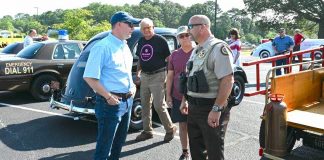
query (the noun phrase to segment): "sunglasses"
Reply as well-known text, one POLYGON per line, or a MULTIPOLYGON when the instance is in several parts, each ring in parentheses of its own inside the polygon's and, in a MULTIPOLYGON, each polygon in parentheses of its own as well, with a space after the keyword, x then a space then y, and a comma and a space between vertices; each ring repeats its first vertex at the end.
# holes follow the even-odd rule
POLYGON ((186 34, 181 34, 178 36, 181 40, 182 39, 186 37, 189 37, 190 36, 187 32, 186 34))
POLYGON ((188 24, 187 27, 188 25, 188 29, 191 29, 195 26, 204 25, 206 24, 188 24))
POLYGON ((131 23, 126 21, 122 21, 122 23, 129 24, 127 25, 131 28, 135 27, 133 26, 135 25, 131 23))

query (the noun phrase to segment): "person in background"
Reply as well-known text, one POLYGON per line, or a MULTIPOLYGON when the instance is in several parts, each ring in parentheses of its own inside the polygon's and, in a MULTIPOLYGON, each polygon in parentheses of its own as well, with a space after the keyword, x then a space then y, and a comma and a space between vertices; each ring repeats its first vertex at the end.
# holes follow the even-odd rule
MULTIPOLYGON (((293 50, 294 52, 299 51, 300 51, 300 47, 301 43, 302 42, 306 39, 304 37, 301 33, 301 30, 299 29, 295 29, 294 41, 294 45, 293 50)), ((298 57, 297 55, 298 61, 301 61, 302 57, 301 59, 302 55, 299 55, 298 57)), ((294 59, 295 61, 295 56, 294 59)))
POLYGON ((188 119, 187 123, 188 129, 189 143, 191 156, 193 160, 206 160, 206 154, 203 153, 207 150, 208 160, 224 160, 224 142, 227 125, 229 121, 231 107, 228 103, 227 100, 231 92, 234 80, 233 76, 234 72, 232 67, 233 63, 230 48, 225 42, 218 39, 213 36, 210 29, 210 19, 204 15, 194 15, 189 20, 188 26, 190 34, 194 41, 198 43, 197 47, 192 51, 192 55, 187 64, 187 69, 189 73, 187 88, 187 92, 183 98, 180 109, 183 114, 188 114, 188 119))
POLYGON ((153 21, 147 18, 143 18, 140 24, 140 29, 144 37, 139 39, 136 54, 140 58, 137 67, 136 80, 135 84, 140 85, 140 95, 142 106, 143 106, 142 111, 143 131, 136 137, 135 141, 143 141, 148 139, 153 138, 152 117, 152 96, 153 98, 153 104, 154 108, 158 115, 166 132, 164 138, 164 142, 168 142, 173 139, 177 129, 175 125, 172 122, 165 103, 165 92, 166 70, 166 61, 170 53, 170 51, 166 39, 163 37, 154 33, 154 28, 153 21))
POLYGON ((48 37, 49 36, 45 34, 45 36, 44 34, 41 38, 41 41, 45 41, 49 39, 48 37))
POLYGON ((127 44, 126 39, 130 38, 132 33, 134 30, 134 24, 138 24, 141 20, 131 16, 126 12, 119 11, 115 13, 110 20, 112 26, 112 30, 110 34, 95 44, 91 49, 84 73, 83 78, 96 93, 95 114, 97 119, 98 129, 96 149, 94 159, 97 160, 117 160, 119 159, 122 147, 125 142, 128 131, 130 121, 132 104, 136 89, 132 79, 132 71, 133 56, 127 44))
POLYGON ((33 44, 33 38, 37 35, 37 31, 34 29, 30 29, 32 30, 29 30, 28 34, 24 39, 24 46, 23 44, 24 48, 32 44, 33 44))
POLYGON ((232 52, 233 60, 233 64, 237 65, 238 66, 242 65, 241 64, 240 58, 241 52, 241 44, 240 37, 238 29, 234 28, 232 28, 229 33, 230 35, 229 47, 231 48, 232 52))
POLYGON ((179 122, 179 132, 180 140, 182 148, 182 154, 178 160, 186 160, 190 159, 188 148, 188 142, 187 119, 187 115, 181 114, 180 110, 180 106, 182 99, 183 95, 179 91, 179 77, 181 73, 185 72, 186 64, 191 55, 193 49, 193 45, 189 35, 187 26, 180 26, 177 30, 177 38, 181 46, 179 49, 174 51, 169 58, 168 62, 168 66, 167 81, 166 86, 167 94, 166 101, 169 107, 171 107, 171 118, 174 123, 179 122))
MULTIPOLYGON (((288 51, 292 51, 292 49, 294 45, 294 43, 291 37, 285 34, 285 30, 284 28, 280 28, 278 32, 279 32, 279 36, 275 37, 273 41, 272 42, 272 46, 275 53, 275 55, 280 55, 284 54, 284 52, 288 51)), ((284 59, 280 59, 276 61, 276 66, 286 65, 287 64, 287 60, 285 57, 284 59)), ((281 69, 276 69, 276 75, 281 75, 281 69)), ((287 68, 284 69, 285 73, 287 73, 287 68)))

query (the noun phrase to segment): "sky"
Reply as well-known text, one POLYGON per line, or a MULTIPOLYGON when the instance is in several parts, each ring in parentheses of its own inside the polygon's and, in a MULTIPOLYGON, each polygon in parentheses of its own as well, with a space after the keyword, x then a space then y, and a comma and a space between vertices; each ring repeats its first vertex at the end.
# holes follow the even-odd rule
MULTIPOLYGON (((35 15, 40 14, 47 11, 53 11, 57 9, 70 9, 81 8, 87 6, 91 3, 96 2, 101 2, 102 4, 119 5, 123 5, 127 3, 132 5, 133 4, 139 4, 140 0, 6 0, 1 2, 0 9, 0 18, 6 15, 10 15, 14 17, 18 13, 26 13, 31 15, 35 15)), ((226 11, 232 8, 236 8, 243 9, 244 5, 243 0, 217 0, 219 6, 220 6, 221 10, 226 11)), ((203 3, 208 0, 169 0, 175 2, 187 7, 197 3, 203 3)))

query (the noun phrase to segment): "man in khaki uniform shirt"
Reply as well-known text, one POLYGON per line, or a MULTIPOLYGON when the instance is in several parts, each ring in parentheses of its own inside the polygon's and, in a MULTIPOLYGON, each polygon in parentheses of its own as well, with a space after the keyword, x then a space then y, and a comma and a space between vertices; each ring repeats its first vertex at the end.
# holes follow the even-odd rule
POLYGON ((224 160, 224 139, 227 126, 229 119, 229 111, 230 107, 227 106, 227 100, 231 92, 232 86, 234 81, 233 77, 232 58, 229 47, 222 41, 216 38, 211 34, 210 27, 210 21, 208 17, 204 15, 195 15, 190 18, 188 26, 191 36, 198 44, 189 60, 187 67, 189 71, 188 84, 188 90, 186 98, 188 104, 183 100, 180 110, 184 114, 188 114, 188 130, 190 149, 193 160, 201 160, 206 159, 206 155, 202 153, 207 150, 207 155, 209 160, 224 160))

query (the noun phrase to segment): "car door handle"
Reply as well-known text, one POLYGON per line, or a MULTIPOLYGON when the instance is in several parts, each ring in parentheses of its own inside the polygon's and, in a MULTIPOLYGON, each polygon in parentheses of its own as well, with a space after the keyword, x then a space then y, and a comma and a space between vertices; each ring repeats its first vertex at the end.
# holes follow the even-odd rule
POLYGON ((58 68, 64 68, 62 67, 66 64, 58 63, 60 64, 56 64, 58 68))

